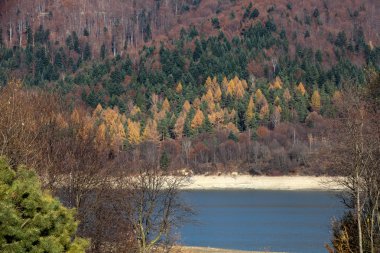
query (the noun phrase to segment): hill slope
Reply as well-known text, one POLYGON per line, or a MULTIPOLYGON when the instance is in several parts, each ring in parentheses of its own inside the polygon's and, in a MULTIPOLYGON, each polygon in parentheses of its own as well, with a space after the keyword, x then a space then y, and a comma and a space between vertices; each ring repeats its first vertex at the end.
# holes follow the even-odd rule
POLYGON ((269 19, 273 20, 279 31, 284 29, 288 38, 293 38, 289 48, 294 52, 296 44, 306 45, 315 49, 323 49, 333 55, 333 47, 328 41, 331 36, 335 36, 341 31, 345 31, 348 40, 354 39, 358 30, 362 30, 367 44, 379 45, 379 20, 376 13, 379 9, 377 1, 373 0, 314 1, 286 0, 271 2, 261 0, 257 1, 249 8, 251 1, 232 0, 228 1, 206 0, 159 0, 155 1, 117 0, 85 0, 75 1, 71 0, 53 1, 32 0, 28 1, 2 0, 0 4, 1 15, 0 20, 3 38, 7 46, 19 45, 26 46, 26 33, 29 26, 36 29, 41 25, 50 30, 50 37, 53 42, 63 45, 68 35, 74 30, 82 40, 89 41, 94 54, 98 56, 102 43, 113 52, 123 54, 127 49, 129 54, 146 43, 156 43, 169 40, 178 37, 181 27, 187 29, 191 26, 195 26, 200 33, 206 35, 215 35, 222 30, 229 39, 239 34, 252 23, 269 19), (257 14, 252 14, 254 9, 258 10, 257 14))

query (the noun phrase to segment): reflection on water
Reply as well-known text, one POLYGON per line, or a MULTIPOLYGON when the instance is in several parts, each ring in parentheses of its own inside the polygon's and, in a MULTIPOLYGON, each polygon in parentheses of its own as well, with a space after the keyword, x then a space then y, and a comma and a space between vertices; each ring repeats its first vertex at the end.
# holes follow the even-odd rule
POLYGON ((330 223, 334 216, 339 217, 344 211, 342 205, 336 197, 336 193, 328 192, 304 191, 256 191, 252 190, 242 191, 187 191, 182 193, 185 200, 197 210, 196 223, 187 225, 180 230, 182 244, 192 246, 206 246, 230 249, 253 250, 266 250, 288 252, 308 252, 313 253, 326 252, 324 244, 329 242, 330 236, 330 223))

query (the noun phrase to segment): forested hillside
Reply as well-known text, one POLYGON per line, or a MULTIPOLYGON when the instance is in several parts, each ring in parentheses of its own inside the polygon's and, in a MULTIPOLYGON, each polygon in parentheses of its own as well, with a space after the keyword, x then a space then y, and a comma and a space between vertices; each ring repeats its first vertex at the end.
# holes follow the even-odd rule
POLYGON ((379 41, 378 29, 376 25, 376 1, 372 0, 360 1, 350 1, 346 0, 337 2, 329 0, 319 1, 282 0, 273 2, 241 0, 159 0, 153 1, 117 0, 45 1, 35 0, 27 1, 1 0, 0 5, 1 14, 0 19, 3 36, 8 47, 15 45, 25 46, 27 42, 26 32, 28 28, 36 29, 41 25, 50 30, 52 42, 63 45, 68 35, 75 31, 82 40, 89 41, 95 54, 99 53, 103 43, 115 54, 123 54, 127 50, 138 48, 144 43, 152 41, 157 43, 178 37, 181 28, 187 29, 193 24, 202 34, 217 35, 219 30, 224 32, 230 40, 257 21, 264 22, 268 19, 273 20, 278 26, 279 31, 285 30, 287 36, 297 43, 321 49, 328 49, 330 54, 334 52, 327 42, 330 33, 334 36, 341 31, 345 31, 349 40, 355 36, 355 30, 361 27, 367 40, 377 45, 379 41))
MULTIPOLYGON (((160 143, 157 148, 163 168, 177 169, 189 166, 198 172, 240 169, 254 173, 327 173, 316 166, 315 151, 327 143, 324 128, 336 115, 336 106, 344 99, 340 91, 346 84, 363 85, 367 80, 367 76, 379 70, 380 62, 379 38, 374 11, 375 1, 321 1, 313 4, 296 1, 277 1, 273 3, 240 1, 30 1, 26 3, 2 0, 0 4, 1 9, 0 56, 0 81, 3 86, 20 78, 27 89, 43 88, 59 95, 68 110, 59 114, 60 125, 65 128, 82 122, 85 131, 95 132, 94 144, 99 147, 106 146, 112 158, 118 151, 128 152, 143 149, 146 142, 160 143), (314 172, 299 168, 312 168, 314 172)), ((131 166, 139 161, 130 156, 131 166)))
MULTIPOLYGON (((379 224, 379 132, 380 71, 379 0, 281 0, 275 1, 221 0, 0 0, 0 202, 0 206, 11 207, 0 213, 0 229, 0 245, 9 252, 38 249, 57 252, 83 252, 88 240, 74 240, 74 234, 90 240, 88 252, 168 252, 180 237, 175 229, 192 219, 193 209, 182 201, 181 191, 195 173, 204 179, 208 175, 229 174, 233 185, 238 174, 279 176, 286 175, 336 176, 348 195, 343 199, 348 208, 345 216, 333 224, 332 248, 325 246, 331 252, 378 252, 379 224), (39 182, 65 205, 78 211, 64 209, 49 195, 41 194, 39 182), (61 211, 59 221, 41 217, 41 209, 49 217, 61 211), (21 216, 9 215, 20 211, 21 216)), ((310 213, 309 205, 280 202, 281 206, 298 213, 291 205, 310 213)), ((308 230, 319 229, 319 222, 307 222, 308 230)), ((299 226, 299 222, 279 222, 274 223, 299 226)), ((279 207, 265 202, 265 210, 279 207)), ((275 226, 266 226, 264 235, 275 226)), ((252 228, 252 223, 237 217, 252 228)), ((256 237, 244 232, 244 238, 256 237)), ((244 203, 244 214, 250 215, 244 203)), ((277 209, 274 215, 282 216, 277 209)))

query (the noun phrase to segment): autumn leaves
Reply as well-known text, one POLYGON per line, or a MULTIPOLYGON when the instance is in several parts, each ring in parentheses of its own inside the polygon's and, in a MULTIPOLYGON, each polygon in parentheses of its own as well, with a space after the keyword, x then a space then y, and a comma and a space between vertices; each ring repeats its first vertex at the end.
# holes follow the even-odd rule
MULTIPOLYGON (((270 122, 274 128, 280 121, 285 111, 292 107, 292 101, 296 99, 303 99, 305 106, 309 106, 314 112, 319 112, 321 107, 321 97, 318 90, 314 90, 309 103, 307 92, 303 83, 295 85, 293 91, 289 85, 285 88, 282 80, 278 77, 268 84, 257 88, 255 83, 250 84, 236 77, 230 80, 224 77, 220 84, 216 78, 208 77, 204 85, 204 93, 192 101, 184 100, 183 104, 178 104, 178 101, 170 101, 166 98, 161 98, 155 94, 151 95, 150 108, 144 112, 136 105, 130 104, 126 113, 120 113, 117 108, 103 108, 99 104, 90 116, 80 116, 77 110, 72 111, 71 120, 78 123, 81 117, 84 122, 79 133, 84 139, 90 130, 96 128, 96 144, 100 147, 105 146, 116 148, 126 144, 138 144, 144 141, 160 141, 167 138, 180 139, 204 132, 210 132, 214 130, 232 132, 236 134, 247 129, 256 130, 258 126, 270 122)), ((174 88, 175 92, 180 96, 184 96, 183 91, 183 85, 180 81, 174 88)), ((66 124, 61 118, 57 118, 62 126, 66 124)), ((291 109, 297 111, 297 108, 291 109)))

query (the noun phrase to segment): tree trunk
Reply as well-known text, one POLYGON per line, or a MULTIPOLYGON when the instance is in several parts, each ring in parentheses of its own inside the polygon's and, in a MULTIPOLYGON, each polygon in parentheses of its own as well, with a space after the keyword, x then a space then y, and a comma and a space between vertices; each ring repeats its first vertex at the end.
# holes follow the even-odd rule
POLYGON ((356 206, 356 212, 358 223, 357 221, 358 232, 359 248, 359 252, 362 253, 363 253, 363 245, 362 241, 363 241, 362 237, 362 233, 361 214, 361 210, 360 193, 359 176, 359 172, 357 169, 356 174, 356 206))

